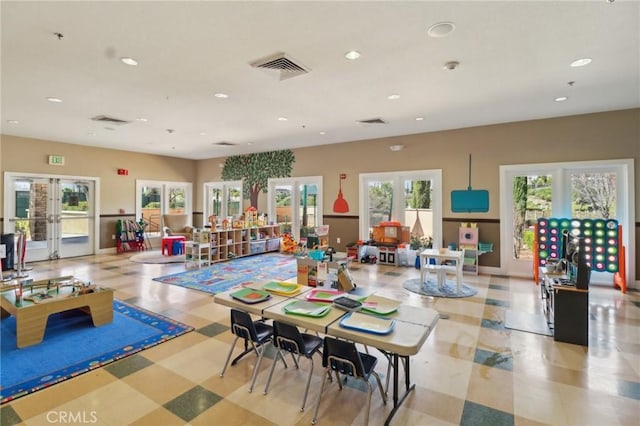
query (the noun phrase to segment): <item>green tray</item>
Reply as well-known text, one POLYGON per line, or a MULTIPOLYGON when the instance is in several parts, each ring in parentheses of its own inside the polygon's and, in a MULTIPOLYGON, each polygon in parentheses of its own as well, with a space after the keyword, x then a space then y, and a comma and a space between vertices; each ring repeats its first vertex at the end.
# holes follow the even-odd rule
POLYGON ((263 286, 263 290, 273 292, 282 295, 292 295, 298 292, 302 286, 296 283, 280 282, 274 281, 267 283, 263 286))
POLYGON ((252 304, 261 302, 267 300, 271 298, 271 296, 268 292, 261 290, 249 288, 247 287, 235 292, 230 294, 232 298, 236 299, 248 304, 252 304))
POLYGON ((318 318, 327 315, 330 310, 331 310, 331 306, 326 304, 316 303, 303 300, 298 300, 288 304, 281 309, 287 314, 299 315, 318 318))

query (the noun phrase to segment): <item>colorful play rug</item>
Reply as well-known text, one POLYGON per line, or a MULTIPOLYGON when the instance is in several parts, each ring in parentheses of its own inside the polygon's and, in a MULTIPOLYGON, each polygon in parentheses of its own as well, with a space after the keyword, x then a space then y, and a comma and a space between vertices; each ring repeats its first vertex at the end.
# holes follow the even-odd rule
POLYGON ((477 290, 469 285, 463 283, 460 292, 457 291, 456 281, 448 279, 440 289, 435 279, 430 279, 425 283, 420 283, 420 278, 414 278, 406 281, 403 285, 404 288, 412 292, 427 296, 453 298, 471 297, 477 294, 477 290))
POLYGON ((48 320, 45 336, 42 343, 20 349, 16 345, 16 333, 15 320, 12 316, 1 320, 1 335, 0 396, 2 404, 103 366, 191 331, 192 327, 118 300, 113 300, 114 314, 112 323, 97 327, 93 326, 91 316, 78 310, 73 310, 51 315, 48 320))
POLYGON ((214 294, 225 291, 236 286, 267 281, 283 281, 295 277, 297 273, 296 259, 292 254, 267 253, 234 259, 228 261, 216 263, 209 267, 198 269, 192 269, 185 272, 154 278, 155 281, 181 286, 214 294))

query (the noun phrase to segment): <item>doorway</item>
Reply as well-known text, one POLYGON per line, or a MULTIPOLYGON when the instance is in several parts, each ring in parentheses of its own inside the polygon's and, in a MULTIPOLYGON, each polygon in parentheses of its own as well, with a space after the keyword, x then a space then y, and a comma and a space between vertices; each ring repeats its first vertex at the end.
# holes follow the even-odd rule
MULTIPOLYGON (((585 219, 589 218, 616 219, 623 228, 623 243, 627 248, 626 255, 627 277, 635 277, 635 264, 629 260, 635 258, 635 245, 633 196, 634 192, 633 160, 613 160, 513 165, 500 166, 501 193, 501 246, 506 249, 501 251, 501 269, 506 275, 521 277, 532 277, 534 272, 533 254, 536 249, 534 239, 534 226, 538 218, 545 217, 585 219)), ((611 273, 591 271, 591 283, 610 285, 612 280, 611 273)))
MULTIPOLYGON (((25 262, 57 259, 94 254, 96 250, 97 223, 95 219, 97 178, 10 173, 5 173, 5 211, 4 234, 14 234, 16 240, 20 232, 25 234, 26 248, 24 256, 25 262)), ((16 261, 21 261, 21 256, 17 254, 16 261)))

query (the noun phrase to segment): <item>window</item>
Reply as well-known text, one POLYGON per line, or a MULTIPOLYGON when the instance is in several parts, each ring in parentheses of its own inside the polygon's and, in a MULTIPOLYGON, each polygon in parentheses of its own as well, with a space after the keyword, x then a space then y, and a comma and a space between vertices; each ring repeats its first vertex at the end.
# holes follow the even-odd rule
POLYGON ((210 215, 214 215, 220 220, 230 216, 239 217, 243 212, 243 199, 242 180, 234 181, 208 182, 204 184, 204 221, 206 225, 210 215))
POLYGON ((149 236, 161 236, 162 230, 162 214, 186 214, 191 216, 192 212, 192 187, 191 183, 170 182, 156 181, 146 181, 140 180, 136 182, 136 218, 142 218, 147 224, 147 231, 149 236))
POLYGON ((276 178, 268 180, 268 216, 275 219, 281 226, 282 233, 291 233, 296 240, 313 232, 315 227, 323 224, 322 213, 322 177, 300 177, 296 178, 276 178))
MULTIPOLYGON (((633 258, 634 236, 634 213, 631 201, 634 193, 633 182, 633 160, 609 160, 607 161, 558 163, 500 166, 501 184, 501 267, 504 273, 515 276, 533 276, 534 226, 539 217, 572 218, 595 218, 616 219, 623 228, 623 243, 627 248, 627 276, 634 277, 636 267, 629 262, 629 258, 633 258)), ((611 282, 611 274, 599 272, 592 274, 592 282, 611 282)))
POLYGON ((360 174, 359 204, 360 214, 360 238, 366 240, 370 238, 374 226, 384 221, 398 221, 404 226, 409 226, 411 234, 435 242, 442 241, 442 203, 441 170, 425 170, 385 173, 360 174))

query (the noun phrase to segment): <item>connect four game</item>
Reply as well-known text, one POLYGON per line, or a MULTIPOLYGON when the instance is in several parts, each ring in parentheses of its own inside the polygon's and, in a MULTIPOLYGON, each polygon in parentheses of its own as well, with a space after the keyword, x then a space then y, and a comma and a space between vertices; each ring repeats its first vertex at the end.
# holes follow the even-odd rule
POLYGON ((562 253, 562 247, 563 233, 568 232, 570 236, 584 238, 587 262, 594 271, 615 273, 619 271, 619 258, 620 254, 619 243, 619 230, 618 221, 613 219, 580 219, 558 218, 540 218, 537 220, 538 266, 544 266, 551 260, 561 259, 562 253))

